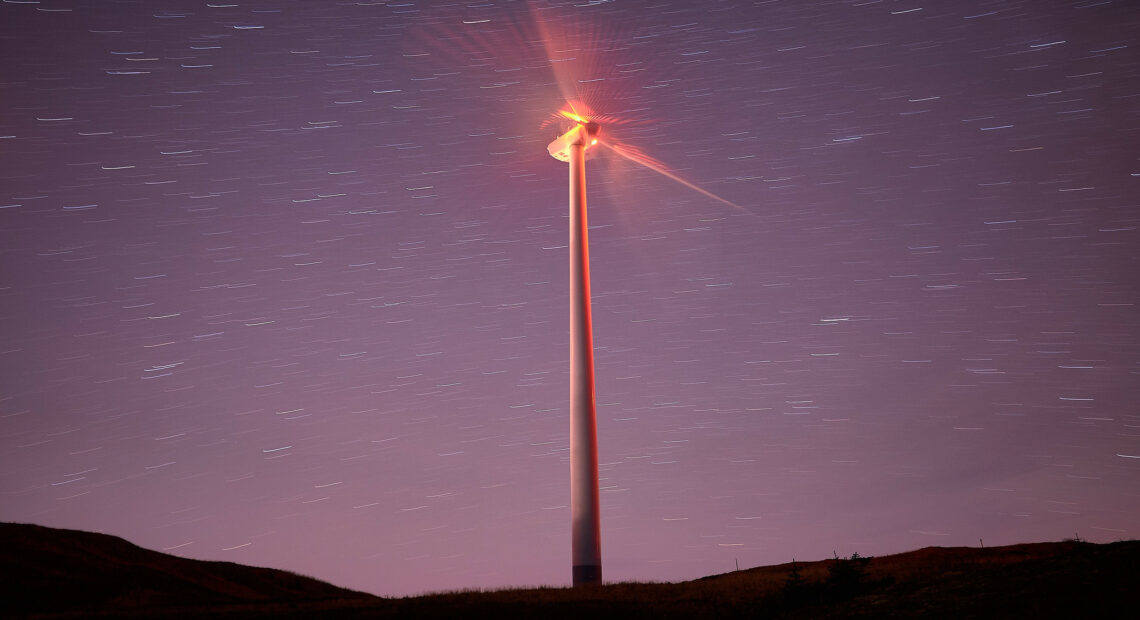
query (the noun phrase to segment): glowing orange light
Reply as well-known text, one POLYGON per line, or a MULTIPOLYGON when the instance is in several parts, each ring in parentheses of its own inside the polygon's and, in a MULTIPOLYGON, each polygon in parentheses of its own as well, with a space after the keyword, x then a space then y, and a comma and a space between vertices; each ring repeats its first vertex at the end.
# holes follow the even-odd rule
POLYGON ((559 114, 566 118, 578 123, 584 123, 588 122, 586 119, 575 113, 571 111, 561 110, 560 109, 559 114))

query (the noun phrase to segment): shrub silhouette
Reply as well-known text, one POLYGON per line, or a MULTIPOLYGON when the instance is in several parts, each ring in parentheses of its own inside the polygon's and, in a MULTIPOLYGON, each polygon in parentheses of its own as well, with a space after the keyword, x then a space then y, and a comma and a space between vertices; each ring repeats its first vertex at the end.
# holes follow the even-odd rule
POLYGON ((811 586, 801 574, 798 564, 793 560, 791 569, 785 582, 782 588, 782 593, 786 601, 793 603, 800 603, 806 601, 809 597, 811 586))
POLYGON ((829 595, 833 598, 840 599, 852 597, 861 593, 866 585, 866 568, 872 558, 860 556, 856 551, 848 558, 837 558, 837 561, 830 566, 826 586, 829 595))

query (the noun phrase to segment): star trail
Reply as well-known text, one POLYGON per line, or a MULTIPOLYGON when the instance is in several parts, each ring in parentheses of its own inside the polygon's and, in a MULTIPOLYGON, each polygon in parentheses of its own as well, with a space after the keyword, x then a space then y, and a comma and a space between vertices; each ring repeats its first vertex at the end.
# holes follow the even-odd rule
POLYGON ((570 583, 566 166, 545 152, 557 131, 548 121, 572 95, 583 97, 622 144, 693 187, 605 148, 588 165, 604 565, 607 580, 684 580, 759 564, 947 546, 1083 539, 1103 543, 1140 536, 1140 232, 1140 9, 1125 1, 814 1, 404 2, 4 0, 0 19, 0 519, 105 532, 176 555, 282 568, 385 596, 446 589, 570 583))

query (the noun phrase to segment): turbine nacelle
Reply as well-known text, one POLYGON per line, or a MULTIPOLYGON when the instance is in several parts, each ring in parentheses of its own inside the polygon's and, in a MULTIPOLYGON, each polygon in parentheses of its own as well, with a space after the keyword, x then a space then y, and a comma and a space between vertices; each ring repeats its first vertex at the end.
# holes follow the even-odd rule
POLYGON ((579 146, 586 148, 597 143, 600 129, 598 123, 586 120, 578 116, 563 112, 562 114, 578 123, 573 127, 548 145, 548 153, 557 160, 565 162, 570 161, 572 147, 579 146))

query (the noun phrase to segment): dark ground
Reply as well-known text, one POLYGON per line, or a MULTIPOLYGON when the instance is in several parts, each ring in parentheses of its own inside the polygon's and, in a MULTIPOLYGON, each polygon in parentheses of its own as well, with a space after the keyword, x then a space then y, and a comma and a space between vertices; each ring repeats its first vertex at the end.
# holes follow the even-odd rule
POLYGON ((977 618, 1093 618, 1118 616, 1137 607, 1136 584, 1140 582, 1140 540, 1101 544, 1070 541, 987 548, 928 548, 890 556, 829 560, 753 568, 681 583, 621 583, 590 588, 550 588, 448 593, 392 600, 349 590, 284 571, 180 558, 140 548, 114 536, 9 523, 0 526, 0 615, 7 617, 189 617, 216 616, 231 618, 326 617, 345 618, 500 618, 505 617, 588 618, 848 618, 852 617, 977 618))

